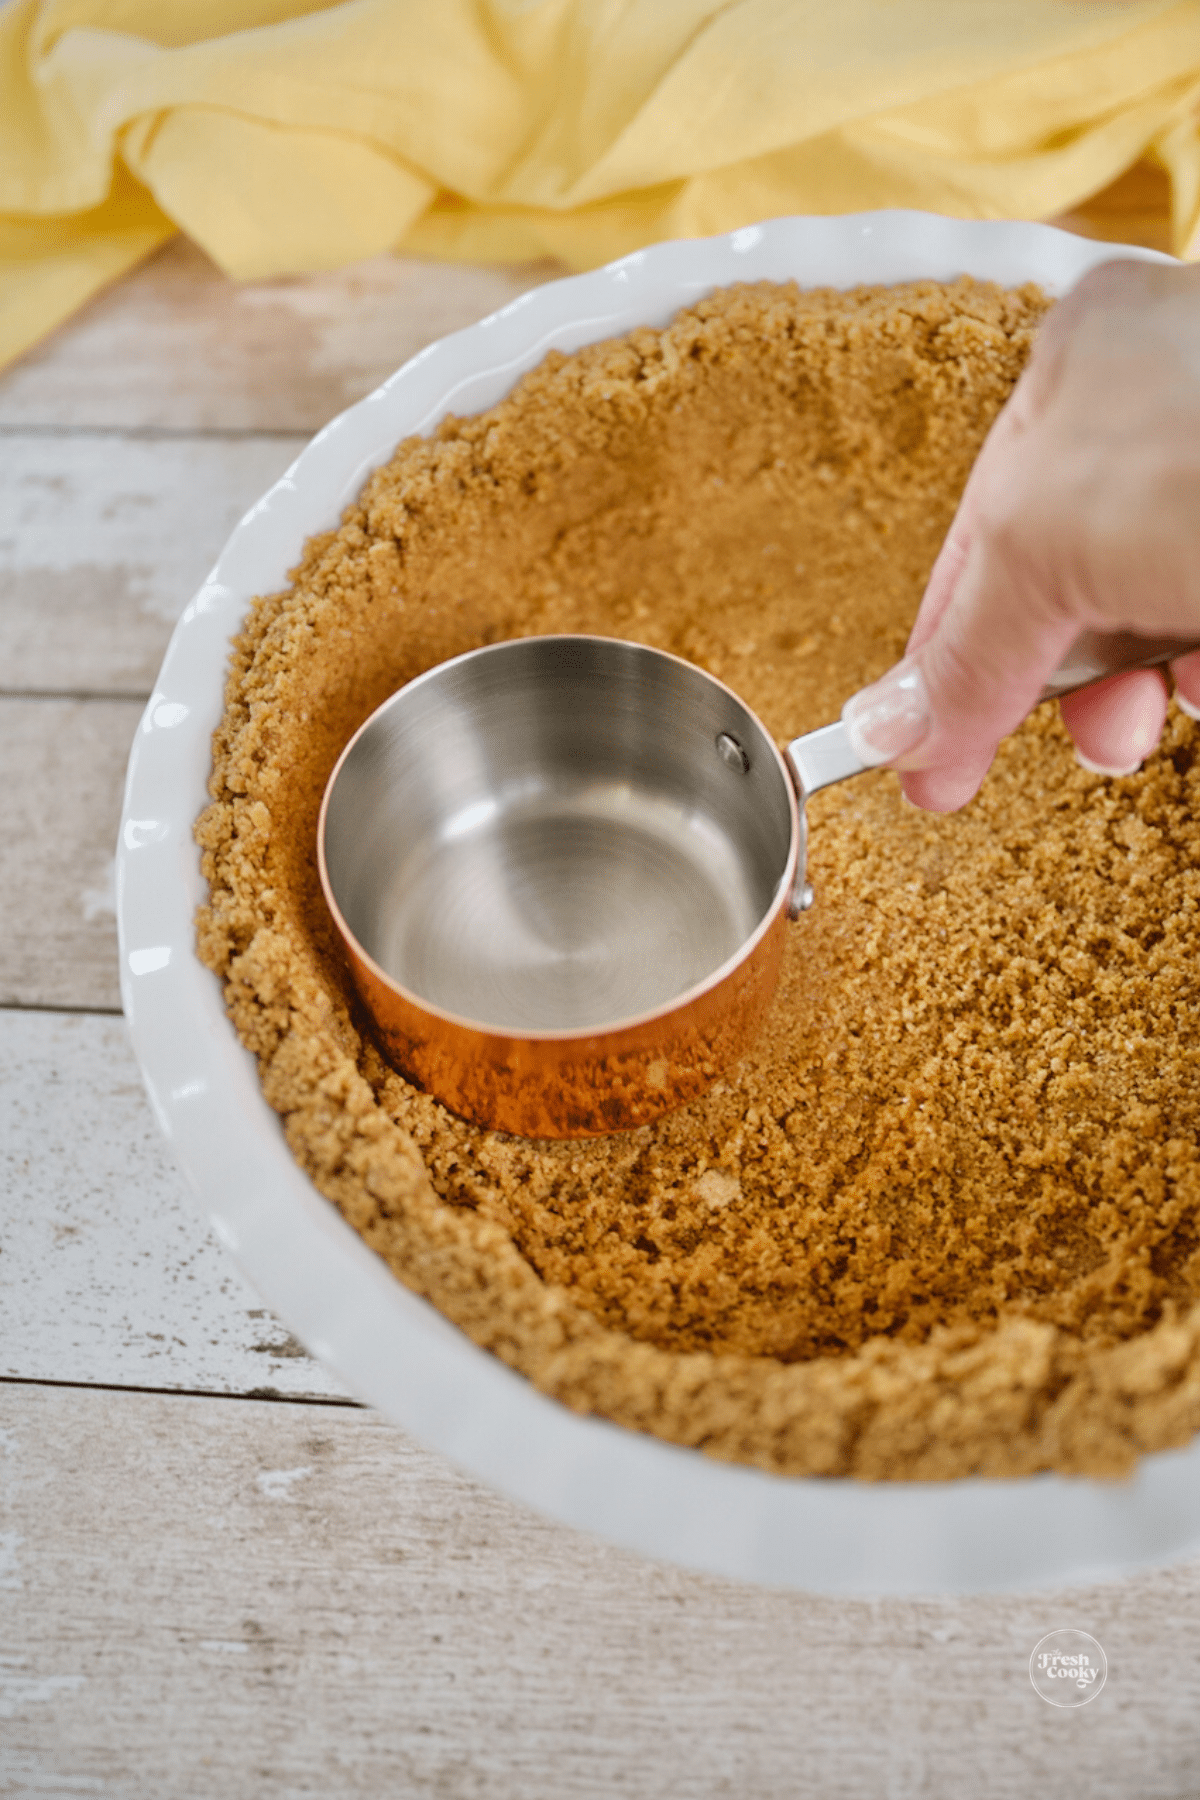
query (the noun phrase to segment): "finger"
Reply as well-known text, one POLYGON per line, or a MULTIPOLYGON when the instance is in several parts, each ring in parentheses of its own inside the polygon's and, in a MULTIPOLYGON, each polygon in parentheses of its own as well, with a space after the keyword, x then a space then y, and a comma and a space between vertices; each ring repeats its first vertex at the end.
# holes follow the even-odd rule
POLYGON ((903 772, 900 777, 905 797, 916 806, 935 813, 952 812, 967 804, 977 793, 988 771, 994 752, 994 746, 985 756, 979 755, 951 766, 934 769, 903 772))
POLYGON ((1044 590, 1006 544, 990 533, 976 539, 967 556, 953 599, 930 640, 876 683, 849 699, 842 711, 855 752, 865 764, 890 763, 905 770, 968 767, 989 759, 999 741, 1019 724, 1039 698, 1043 684, 1077 635, 1077 623, 1047 607, 1044 590))
POLYGON ((1181 708, 1192 718, 1200 720, 1200 652, 1195 652, 1171 662, 1171 669, 1176 685, 1176 699, 1181 708))
POLYGON ((952 599, 969 552, 971 537, 971 522, 965 492, 963 502, 942 545, 934 565, 906 647, 906 655, 913 655, 935 632, 952 599))
POLYGON ((1007 458, 1013 455, 1017 440, 1024 435, 1037 407, 1023 387, 1027 377, 1023 374, 1009 400, 996 419, 973 466, 953 520, 931 572, 905 652, 912 656, 932 637, 952 600, 971 547, 980 501, 989 481, 1002 471, 1007 458))
POLYGON ((1085 768, 1107 775, 1129 774, 1139 768, 1157 744, 1167 715, 1168 689, 1160 670, 1127 671, 1064 697, 1059 704, 1064 723, 1075 743, 1077 756, 1085 768))

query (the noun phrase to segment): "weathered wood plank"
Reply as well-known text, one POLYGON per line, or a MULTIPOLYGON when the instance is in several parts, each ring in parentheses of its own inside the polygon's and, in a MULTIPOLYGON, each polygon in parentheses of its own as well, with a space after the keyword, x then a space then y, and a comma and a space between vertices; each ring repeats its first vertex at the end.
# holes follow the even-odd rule
POLYGON ((175 1166, 146 1098, 121 1019, 99 1016, 3 1011, 0 1015, 0 1377, 224 1392, 341 1398, 346 1391, 267 1310, 207 1229, 175 1166))
POLYGON ((319 276, 234 285, 197 249, 180 237, 96 300, 0 378, 0 424, 39 425, 244 429, 310 433, 373 387, 430 341, 481 317, 562 270, 548 263, 505 269, 429 263, 387 255, 319 276))
POLYGON ((823 1800, 911 1800, 980 1791, 991 1800, 1028 1800, 1053 1779, 1094 1800, 1176 1800, 1195 1791, 1200 1732, 1195 1706, 1197 1568, 1061 1597, 849 1604, 753 1589, 648 1564, 550 1524, 477 1488, 367 1412, 241 1401, 0 1386, 0 1585, 0 1793, 96 1792, 121 1800, 398 1794, 462 1800, 604 1800, 624 1792, 643 1800, 818 1796, 823 1800), (1032 1691, 1026 1663, 1039 1637, 1066 1623, 1090 1630, 1110 1658, 1106 1691, 1078 1712, 1052 1709, 1032 1691))
POLYGON ((119 1008, 113 864, 126 759, 141 709, 140 702, 29 699, 0 697, 0 892, 4 897, 4 929, 0 936, 0 1004, 119 1008))
POLYGON ((281 474, 306 440, 304 436, 173 438, 17 433, 0 436, 0 689, 149 693, 174 622, 204 578, 237 520, 281 474))
MULTIPOLYGON (((594 1796, 852 1797, 1031 1796, 1052 1780, 1100 1800, 1197 1800, 1200 1728, 1195 1721, 1200 1570, 1192 1567, 1057 1599, 847 1604, 764 1593, 650 1566, 548 1524, 476 1488, 365 1411, 0 1384, 0 1794, 93 1793, 128 1796, 408 1794, 450 1800, 594 1796), (1025 1668, 1037 1638, 1064 1623, 1092 1630, 1110 1655, 1109 1687, 1082 1712, 1056 1713, 1034 1695, 1025 1668)), ((170 622, 231 521, 310 432, 429 340, 503 303, 549 272, 446 269, 387 258, 327 277, 236 289, 181 243, 96 302, 0 382, 0 490, 9 493, 10 569, 57 580, 0 586, 0 687, 142 690, 170 622), (225 433, 212 441, 70 437, 73 429, 225 433), (293 442, 236 437, 246 432, 298 433, 293 442)), ((289 1348, 191 1218, 141 1097, 116 1020, 9 1014, 0 1021, 0 1155, 13 1145, 0 1207, 0 1368, 57 1381, 198 1385, 267 1386, 295 1394, 332 1381, 289 1348)), ((135 704, 0 701, 0 874, 6 901, 0 997, 37 1006, 118 1004, 109 869, 135 704)))

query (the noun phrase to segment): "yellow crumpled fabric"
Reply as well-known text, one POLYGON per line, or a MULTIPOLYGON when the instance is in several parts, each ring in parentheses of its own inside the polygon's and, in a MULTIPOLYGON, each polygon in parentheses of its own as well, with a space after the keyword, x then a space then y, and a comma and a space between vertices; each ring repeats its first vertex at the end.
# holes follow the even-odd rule
POLYGON ((0 362, 11 358, 174 232, 182 229, 239 280, 316 270, 390 249, 486 261, 550 255, 582 268, 663 237, 712 233, 775 214, 908 206, 979 217, 1053 217, 1147 159, 1169 177, 1175 251, 1200 257, 1200 0, 573 0, 9 0, 0 6, 0 362))

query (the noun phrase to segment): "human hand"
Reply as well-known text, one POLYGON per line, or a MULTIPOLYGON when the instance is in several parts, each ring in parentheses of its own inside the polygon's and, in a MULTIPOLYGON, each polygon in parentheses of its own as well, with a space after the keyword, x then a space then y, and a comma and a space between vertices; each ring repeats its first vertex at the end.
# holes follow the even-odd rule
MULTIPOLYGON (((1093 270, 1047 317, 1026 369, 983 445, 932 573, 902 663, 849 700, 842 714, 861 760, 898 768, 907 798, 931 811, 953 811, 973 798, 1001 740, 1028 714, 1047 680, 1083 629, 1200 638, 1200 268, 1121 261, 1093 270)), ((1084 764, 1105 773, 1131 773, 1154 748, 1165 720, 1168 687, 1158 669, 1122 673, 1061 700, 1062 716, 1084 764)), ((1200 719, 1199 651, 1172 663, 1179 703, 1200 719)))

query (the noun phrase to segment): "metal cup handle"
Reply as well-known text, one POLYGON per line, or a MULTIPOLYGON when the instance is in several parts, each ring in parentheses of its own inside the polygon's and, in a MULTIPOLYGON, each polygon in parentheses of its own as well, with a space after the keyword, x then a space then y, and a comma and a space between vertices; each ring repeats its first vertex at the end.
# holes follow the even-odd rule
MULTIPOLYGON (((1057 698, 1128 670, 1157 667, 1200 648, 1200 641, 1189 638, 1143 636, 1129 632, 1103 634, 1087 630, 1077 638, 1067 656, 1040 691, 1038 701, 1057 698)), ((869 766, 854 754, 844 722, 839 720, 794 739, 785 750, 785 760, 796 788, 799 810, 799 841, 796 868, 788 909, 794 919, 812 904, 813 893, 806 876, 807 845, 806 798, 815 791, 866 771, 869 766)))

